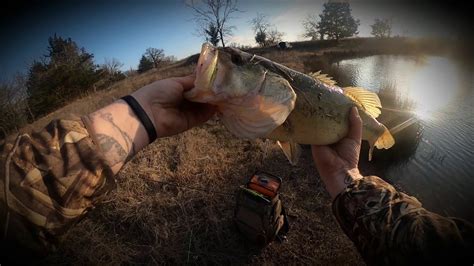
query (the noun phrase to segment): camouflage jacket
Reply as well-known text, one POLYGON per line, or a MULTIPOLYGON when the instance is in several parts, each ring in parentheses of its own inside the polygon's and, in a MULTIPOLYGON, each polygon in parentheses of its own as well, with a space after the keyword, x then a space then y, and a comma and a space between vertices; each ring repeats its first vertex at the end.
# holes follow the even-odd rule
MULTIPOLYGON (((2 243, 1 251, 25 257, 25 252, 38 255, 47 254, 57 243, 58 237, 80 219, 109 191, 114 188, 115 180, 100 151, 80 118, 53 121, 44 129, 32 134, 23 134, 10 137, 0 143, 0 224, 2 243)), ((333 201, 333 212, 342 229, 352 240, 368 264, 414 264, 417 262, 436 261, 446 255, 464 256, 467 250, 473 250, 474 227, 461 219, 443 217, 425 210, 416 199, 397 191, 389 184, 374 176, 368 176, 353 183, 333 201)))

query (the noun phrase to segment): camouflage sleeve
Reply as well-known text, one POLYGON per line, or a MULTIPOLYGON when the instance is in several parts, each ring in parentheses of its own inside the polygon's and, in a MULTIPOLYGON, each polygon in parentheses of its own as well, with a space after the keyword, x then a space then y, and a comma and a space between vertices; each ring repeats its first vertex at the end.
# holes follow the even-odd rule
POLYGON ((394 187, 376 176, 367 176, 362 179, 354 181, 347 189, 337 196, 333 203, 333 212, 342 229, 353 241, 366 262, 370 265, 413 265, 417 264, 424 265, 428 262, 436 264, 441 262, 458 263, 464 260, 470 265, 474 262, 472 254, 474 250, 474 226, 466 221, 461 219, 444 217, 426 210, 417 199, 397 191, 394 187))
POLYGON ((81 218, 115 183, 112 173, 105 163, 101 154, 81 120, 77 117, 70 119, 54 120, 43 129, 35 133, 12 136, 0 143, 0 224, 2 244, 8 247, 10 251, 16 251, 28 254, 42 255, 54 248, 60 234, 81 218))

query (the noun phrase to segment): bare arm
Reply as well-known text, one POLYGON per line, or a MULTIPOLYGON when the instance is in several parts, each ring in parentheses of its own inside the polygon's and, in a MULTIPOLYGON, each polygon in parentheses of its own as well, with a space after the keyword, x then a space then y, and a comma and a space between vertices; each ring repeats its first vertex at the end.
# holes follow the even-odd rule
MULTIPOLYGON (((132 94, 146 112, 155 127, 158 137, 164 137, 177 134, 206 121, 214 114, 214 108, 208 105, 188 102, 183 97, 183 92, 192 88, 194 80, 193 76, 174 78, 157 81, 138 90, 132 94)), ((133 111, 124 100, 119 100, 85 117, 86 123, 90 132, 104 154, 105 157, 114 174, 118 172, 126 162, 132 158, 135 154, 149 144, 148 135, 143 125, 133 111)))

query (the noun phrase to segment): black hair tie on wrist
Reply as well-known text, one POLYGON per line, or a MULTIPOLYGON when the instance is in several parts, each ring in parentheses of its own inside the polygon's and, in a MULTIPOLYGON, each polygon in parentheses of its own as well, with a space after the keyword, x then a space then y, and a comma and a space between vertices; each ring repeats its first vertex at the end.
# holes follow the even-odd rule
POLYGON ((156 141, 157 135, 156 130, 148 115, 147 114, 138 102, 134 97, 130 95, 127 95, 121 98, 121 99, 128 103, 128 104, 142 123, 146 130, 149 138, 149 143, 152 143, 155 139, 156 141))

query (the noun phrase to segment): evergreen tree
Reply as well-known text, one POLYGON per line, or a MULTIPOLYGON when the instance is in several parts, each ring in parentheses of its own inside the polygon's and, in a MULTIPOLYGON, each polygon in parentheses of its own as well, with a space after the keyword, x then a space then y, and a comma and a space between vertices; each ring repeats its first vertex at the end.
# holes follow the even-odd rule
POLYGON ((330 39, 334 39, 338 40, 342 38, 349 37, 358 34, 358 26, 360 22, 352 17, 351 12, 350 4, 347 2, 328 2, 323 5, 323 13, 319 15, 321 19, 318 25, 318 29, 322 39, 326 36, 330 39))
POLYGON ((265 32, 263 31, 258 31, 256 34, 255 39, 256 43, 262 47, 264 47, 266 45, 267 41, 267 36, 265 32))
POLYGON ((206 39, 206 41, 210 42, 212 45, 217 46, 219 42, 220 41, 218 28, 212 23, 209 23, 209 25, 207 29, 205 29, 206 39))
POLYGON ((154 66, 153 62, 144 55, 142 55, 142 56, 139 63, 137 71, 138 73, 142 73, 147 71, 153 68, 154 66))
POLYGON ((85 67, 94 68, 93 59, 93 55, 85 52, 84 48, 79 48, 77 44, 69 38, 65 39, 56 35, 49 37, 48 42, 49 45, 47 49, 49 53, 45 56, 50 59, 50 63, 52 66, 76 64, 80 63, 85 65, 85 67))
POLYGON ((99 80, 99 75, 96 71, 96 67, 93 62, 93 55, 88 53, 69 38, 66 39, 55 35, 48 39, 48 54, 43 57, 41 61, 34 61, 30 68, 27 81, 28 103, 35 116, 40 116, 50 112, 65 104, 72 99, 91 89, 93 84, 99 80))

